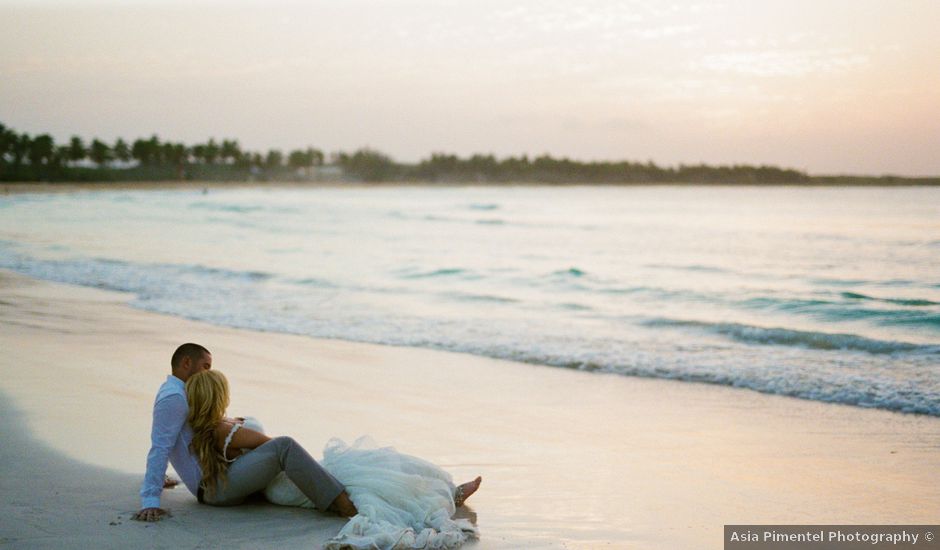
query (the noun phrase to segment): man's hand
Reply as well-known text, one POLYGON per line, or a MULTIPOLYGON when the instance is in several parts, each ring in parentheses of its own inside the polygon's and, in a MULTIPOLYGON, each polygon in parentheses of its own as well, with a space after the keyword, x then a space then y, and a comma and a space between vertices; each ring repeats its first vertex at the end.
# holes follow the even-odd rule
POLYGON ((172 488, 179 484, 179 480, 177 480, 165 474, 164 479, 164 483, 163 485, 164 489, 172 488))
POLYGON ((132 516, 132 519, 139 521, 152 522, 159 521, 165 517, 173 517, 169 510, 165 510, 160 508, 147 508, 141 510, 132 516))

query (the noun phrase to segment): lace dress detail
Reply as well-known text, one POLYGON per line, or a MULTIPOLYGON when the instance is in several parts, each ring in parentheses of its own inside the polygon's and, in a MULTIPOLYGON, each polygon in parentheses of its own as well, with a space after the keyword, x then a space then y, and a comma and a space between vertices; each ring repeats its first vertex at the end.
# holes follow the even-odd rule
POLYGON ((241 454, 232 459, 227 459, 227 450, 235 433, 243 426, 241 423, 235 422, 226 437, 223 448, 221 453, 221 457, 226 463, 231 463, 241 456, 241 454))

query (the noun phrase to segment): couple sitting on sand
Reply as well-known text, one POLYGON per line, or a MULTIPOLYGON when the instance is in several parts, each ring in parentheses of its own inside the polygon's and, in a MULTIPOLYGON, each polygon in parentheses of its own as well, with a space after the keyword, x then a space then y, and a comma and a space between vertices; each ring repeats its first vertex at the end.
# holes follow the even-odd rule
POLYGON ((390 448, 376 448, 363 438, 350 447, 335 438, 327 446, 322 464, 314 460, 292 437, 268 437, 255 420, 225 416, 229 400, 228 382, 222 373, 211 370, 211 352, 196 343, 180 345, 171 358, 172 373, 158 390, 153 409, 152 444, 147 460, 147 469, 141 492, 142 508, 133 519, 156 522, 170 514, 160 507, 160 497, 166 481, 165 473, 169 461, 200 503, 218 506, 237 505, 249 495, 263 491, 268 500, 280 504, 313 508, 352 518, 326 547, 363 548, 447 548, 457 546, 478 532, 468 520, 451 518, 456 508, 478 489, 482 478, 455 487, 448 473, 421 459, 399 453, 390 448))

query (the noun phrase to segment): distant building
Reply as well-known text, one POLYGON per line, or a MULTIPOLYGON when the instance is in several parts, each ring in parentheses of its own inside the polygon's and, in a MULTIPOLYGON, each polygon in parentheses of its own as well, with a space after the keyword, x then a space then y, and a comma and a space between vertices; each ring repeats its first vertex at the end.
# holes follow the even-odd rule
POLYGON ((315 181, 343 181, 346 179, 343 171, 341 167, 337 165, 323 165, 319 166, 315 166, 310 169, 310 178, 315 181))

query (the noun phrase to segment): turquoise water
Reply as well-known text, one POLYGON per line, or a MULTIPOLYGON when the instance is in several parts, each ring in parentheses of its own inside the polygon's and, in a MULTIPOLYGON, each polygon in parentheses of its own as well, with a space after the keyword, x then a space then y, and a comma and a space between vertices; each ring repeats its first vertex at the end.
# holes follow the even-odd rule
POLYGON ((500 188, 236 189, 203 194, 190 191, 122 191, 0 197, 0 266, 40 278, 133 292, 135 307, 231 326, 389 344, 438 348, 568 368, 731 385, 804 398, 940 416, 940 188, 572 187, 519 187, 500 188))

